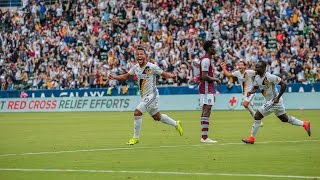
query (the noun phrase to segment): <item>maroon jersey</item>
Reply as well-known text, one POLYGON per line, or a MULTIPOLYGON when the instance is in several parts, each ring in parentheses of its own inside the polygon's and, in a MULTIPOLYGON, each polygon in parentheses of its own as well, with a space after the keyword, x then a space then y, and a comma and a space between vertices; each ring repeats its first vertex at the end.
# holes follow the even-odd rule
POLYGON ((200 76, 199 93, 202 94, 214 94, 214 82, 209 82, 202 79, 202 75, 203 71, 207 71, 208 72, 208 76, 213 77, 214 71, 213 64, 213 60, 208 57, 208 55, 205 55, 205 56, 201 58, 200 63, 200 76))

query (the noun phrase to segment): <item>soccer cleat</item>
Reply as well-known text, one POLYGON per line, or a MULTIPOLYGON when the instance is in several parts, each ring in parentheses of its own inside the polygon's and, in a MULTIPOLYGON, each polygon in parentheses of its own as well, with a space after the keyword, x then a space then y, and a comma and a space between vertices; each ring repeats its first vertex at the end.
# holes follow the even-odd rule
POLYGON ((307 132, 310 137, 311 135, 311 123, 308 121, 304 121, 303 128, 304 126, 304 128, 307 132))
POLYGON ((131 145, 133 145, 139 143, 139 139, 138 138, 134 138, 133 136, 133 138, 129 140, 126 144, 131 145))
POLYGON ((256 139, 252 136, 247 137, 246 139, 242 139, 243 142, 247 144, 254 144, 255 140, 256 139))
POLYGON ((200 143, 217 143, 217 141, 215 140, 213 140, 209 138, 203 139, 202 137, 200 141, 202 142, 200 143))
POLYGON ((179 133, 181 137, 183 134, 182 124, 181 121, 178 120, 177 123, 176 129, 179 133))

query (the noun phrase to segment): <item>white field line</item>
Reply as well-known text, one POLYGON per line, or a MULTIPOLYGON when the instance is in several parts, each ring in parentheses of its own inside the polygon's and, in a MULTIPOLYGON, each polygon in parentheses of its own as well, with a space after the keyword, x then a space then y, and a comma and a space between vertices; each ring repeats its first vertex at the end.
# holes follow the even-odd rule
MULTIPOLYGON (((127 150, 146 149, 152 149, 171 148, 191 147, 195 147, 214 146, 237 145, 243 144, 245 143, 220 143, 222 144, 216 143, 211 143, 213 144, 208 144, 180 145, 157 146, 149 146, 151 147, 143 146, 145 147, 133 146, 114 148, 110 148, 92 149, 72 150, 58 151, 38 152, 18 153, 16 153, 0 154, 0 157, 10 156, 27 155, 33 155, 52 154, 70 153, 81 152, 87 152, 104 151, 108 151, 127 150)), ((320 141, 318 140, 298 140, 294 141, 272 141, 258 142, 255 144, 263 144, 282 143, 294 143, 307 142, 320 141)))
POLYGON ((299 179, 320 179, 320 176, 305 176, 285 175, 261 174, 247 174, 227 173, 214 173, 206 172, 208 173, 187 172, 176 172, 156 171, 140 171, 114 170, 91 170, 71 169, 34 169, 14 168, 0 168, 0 171, 10 171, 31 172, 71 172, 92 173, 114 173, 135 174, 153 174, 174 175, 188 175, 209 176, 223 176, 244 177, 257 177, 278 178, 287 178, 294 179, 292 178, 299 179))

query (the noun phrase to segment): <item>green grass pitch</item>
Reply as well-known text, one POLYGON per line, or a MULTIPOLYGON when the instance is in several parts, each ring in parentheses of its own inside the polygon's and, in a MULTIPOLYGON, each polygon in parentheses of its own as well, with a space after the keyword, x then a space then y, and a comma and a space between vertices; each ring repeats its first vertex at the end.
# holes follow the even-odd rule
POLYGON ((133 112, 92 112, 70 113, 0 113, 0 180, 43 180, 122 179, 143 179, 147 180, 160 179, 287 179, 299 178, 310 179, 320 178, 320 110, 288 110, 289 114, 301 119, 311 120, 312 136, 308 137, 303 128, 283 123, 272 114, 264 119, 264 125, 259 132, 254 145, 243 144, 240 140, 249 134, 253 120, 247 111, 212 111, 209 136, 216 139, 219 143, 209 145, 200 143, 200 111, 173 111, 163 112, 175 119, 183 122, 184 136, 180 137, 173 127, 152 120, 147 114, 143 116, 143 122, 140 144, 129 146, 125 144, 133 135, 133 112))

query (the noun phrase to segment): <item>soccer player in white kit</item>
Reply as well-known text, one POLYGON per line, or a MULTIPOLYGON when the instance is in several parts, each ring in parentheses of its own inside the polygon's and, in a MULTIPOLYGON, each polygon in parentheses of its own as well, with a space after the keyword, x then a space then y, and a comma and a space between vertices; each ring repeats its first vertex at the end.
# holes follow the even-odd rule
POLYGON ((141 100, 139 104, 136 108, 134 112, 134 133, 133 137, 126 143, 129 145, 133 145, 138 143, 139 141, 142 122, 142 117, 143 113, 148 112, 152 116, 154 120, 163 122, 163 123, 174 126, 181 136, 183 135, 183 130, 180 121, 176 121, 171 118, 165 114, 161 114, 158 109, 159 95, 158 90, 156 86, 156 76, 160 75, 165 78, 174 78, 176 74, 165 72, 156 65, 147 61, 147 57, 144 48, 138 47, 136 54, 136 58, 138 63, 133 66, 128 73, 121 75, 116 76, 116 75, 109 74, 109 79, 123 80, 127 80, 131 76, 135 74, 137 76, 137 80, 140 88, 141 100))
POLYGON ((253 89, 247 93, 248 98, 252 94, 256 93, 259 88, 262 92, 262 93, 266 100, 266 103, 259 108, 258 109, 255 114, 254 117, 255 120, 252 126, 251 135, 245 139, 242 139, 243 142, 247 144, 254 144, 256 135, 261 124, 261 120, 266 116, 270 114, 270 113, 274 113, 282 122, 286 122, 292 124, 292 125, 303 126, 307 132, 310 137, 311 133, 311 126, 309 121, 302 121, 292 116, 287 116, 284 106, 282 96, 285 91, 287 86, 280 77, 273 75, 266 71, 267 63, 263 61, 259 61, 256 65, 255 69, 257 74, 255 77, 253 89), (281 88, 279 93, 276 87, 279 84, 281 88))
POLYGON ((227 70, 226 65, 224 62, 220 64, 224 73, 227 77, 237 77, 238 80, 241 86, 242 91, 243 95, 243 106, 249 111, 252 116, 254 116, 255 112, 255 111, 252 106, 251 102, 255 95, 255 93, 250 95, 251 96, 247 97, 247 92, 248 92, 252 89, 253 85, 253 81, 256 74, 257 73, 253 70, 246 69, 246 64, 244 61, 240 60, 238 63, 239 70, 237 70, 231 73, 227 70))

